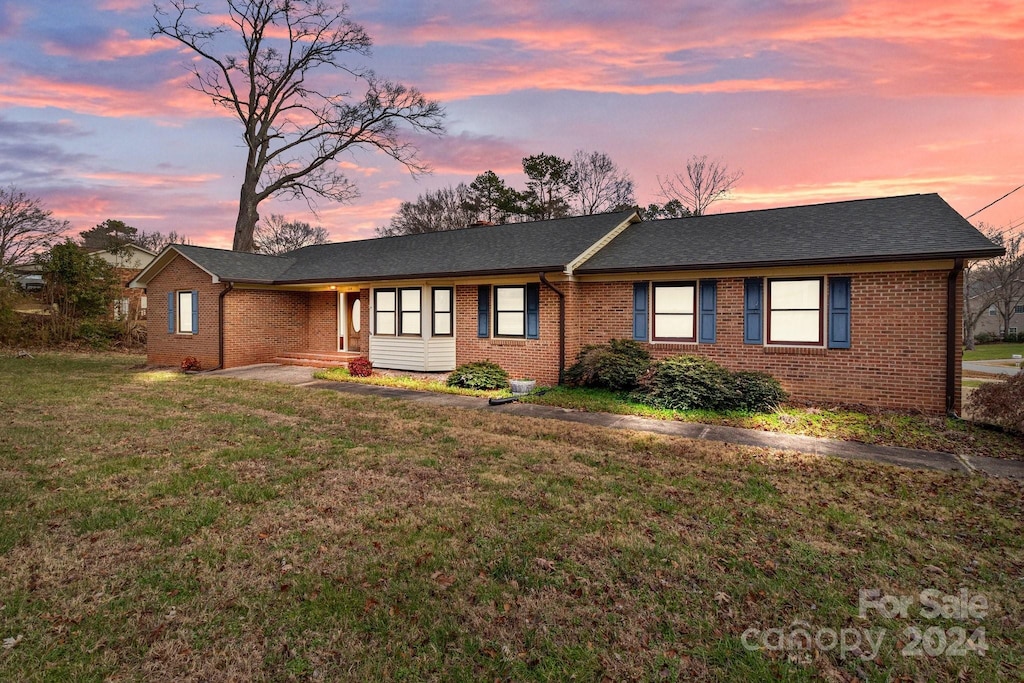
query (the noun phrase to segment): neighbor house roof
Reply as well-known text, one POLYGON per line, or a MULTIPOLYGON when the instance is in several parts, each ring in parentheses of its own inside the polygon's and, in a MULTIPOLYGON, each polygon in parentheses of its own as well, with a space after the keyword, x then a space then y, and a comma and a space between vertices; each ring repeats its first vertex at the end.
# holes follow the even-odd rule
POLYGON ((960 257, 977 259, 1004 253, 934 193, 641 222, 633 211, 492 226, 310 246, 277 257, 182 245, 169 246, 132 283, 142 287, 179 253, 219 281, 264 284, 291 284, 570 271, 580 274, 917 260, 960 257))
POLYGON ((936 194, 923 194, 720 214, 644 222, 624 231, 578 269, 578 273, 616 272, 783 265, 846 263, 962 257, 990 257, 1003 252, 936 194))

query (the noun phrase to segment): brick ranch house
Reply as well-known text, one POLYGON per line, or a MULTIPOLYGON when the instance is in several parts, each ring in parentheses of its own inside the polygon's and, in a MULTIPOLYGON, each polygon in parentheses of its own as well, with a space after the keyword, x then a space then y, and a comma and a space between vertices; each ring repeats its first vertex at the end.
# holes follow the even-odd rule
POLYGON ((419 371, 449 371, 463 362, 488 359, 502 365, 512 376, 554 385, 582 346, 621 337, 641 341, 656 359, 684 353, 706 356, 730 368, 766 371, 777 378, 797 401, 846 403, 935 414, 960 410, 962 271, 964 260, 991 257, 1002 252, 934 193, 643 222, 634 211, 311 246, 278 257, 172 244, 131 282, 149 295, 149 364, 176 365, 186 356, 197 356, 205 369, 269 362, 294 354, 337 364, 357 353, 369 357, 375 367, 419 371))

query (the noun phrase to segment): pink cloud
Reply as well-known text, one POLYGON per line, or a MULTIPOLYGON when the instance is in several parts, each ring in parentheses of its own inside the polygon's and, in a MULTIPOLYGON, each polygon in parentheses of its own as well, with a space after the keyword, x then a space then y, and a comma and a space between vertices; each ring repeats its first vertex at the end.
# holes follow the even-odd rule
POLYGON ((90 45, 82 47, 65 45, 52 41, 48 41, 43 44, 43 50, 47 55, 70 57, 80 60, 95 61, 108 61, 118 59, 140 57, 174 48, 175 44, 171 39, 161 36, 150 38, 132 38, 126 29, 114 29, 109 37, 90 45))

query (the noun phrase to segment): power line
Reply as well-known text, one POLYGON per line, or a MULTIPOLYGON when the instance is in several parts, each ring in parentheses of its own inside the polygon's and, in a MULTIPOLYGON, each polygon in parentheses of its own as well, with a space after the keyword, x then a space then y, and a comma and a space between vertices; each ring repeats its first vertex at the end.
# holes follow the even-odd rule
POLYGON ((967 217, 968 220, 978 214, 987 209, 1023 188, 1024 188, 1024 184, 1022 184, 1005 194, 1001 197, 997 199, 971 214, 971 215, 967 217))

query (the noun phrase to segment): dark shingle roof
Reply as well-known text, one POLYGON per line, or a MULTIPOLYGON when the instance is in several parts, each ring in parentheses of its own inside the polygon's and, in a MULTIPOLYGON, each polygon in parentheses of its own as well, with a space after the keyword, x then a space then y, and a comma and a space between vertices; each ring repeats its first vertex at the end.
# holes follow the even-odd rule
POLYGON ((231 251, 188 245, 173 245, 174 249, 180 252, 195 264, 224 281, 238 280, 256 282, 273 282, 290 267, 294 264, 294 259, 288 256, 274 256, 231 251))
POLYGON ((645 222, 630 227, 576 270, 580 273, 637 271, 771 265, 844 263, 955 257, 986 257, 1000 254, 1002 249, 988 240, 935 193, 842 202, 645 222))
POLYGON ((293 263, 276 279, 281 282, 364 280, 454 275, 515 273, 560 270, 634 213, 630 211, 528 223, 475 227, 451 231, 345 242, 306 247, 286 255, 293 263))

